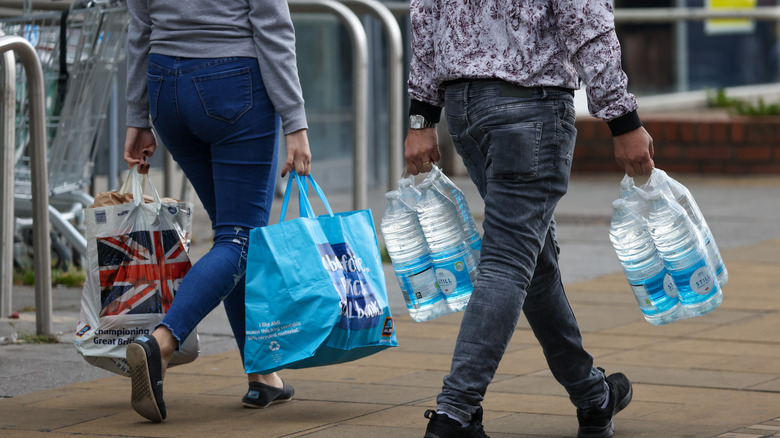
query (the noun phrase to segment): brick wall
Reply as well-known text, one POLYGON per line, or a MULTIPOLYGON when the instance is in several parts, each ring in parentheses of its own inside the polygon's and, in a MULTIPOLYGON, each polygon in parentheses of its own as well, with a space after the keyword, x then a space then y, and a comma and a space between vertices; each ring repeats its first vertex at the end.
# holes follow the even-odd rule
MULTIPOLYGON (((743 117, 675 115, 646 114, 642 116, 644 127, 654 139, 655 161, 658 167, 670 172, 681 173, 758 174, 780 174, 780 117, 743 117)), ((620 171, 615 161, 611 134, 605 122, 589 117, 578 116, 576 123, 578 134, 572 172, 609 172, 620 171)))

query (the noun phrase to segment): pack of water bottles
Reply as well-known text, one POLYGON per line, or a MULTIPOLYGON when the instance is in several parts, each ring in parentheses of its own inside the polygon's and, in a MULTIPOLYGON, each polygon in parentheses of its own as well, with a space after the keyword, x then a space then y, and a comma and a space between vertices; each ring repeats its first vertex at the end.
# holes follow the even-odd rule
POLYGON ((625 274, 645 319, 653 325, 662 325, 678 320, 707 314, 717 308, 722 302, 722 289, 728 281, 728 274, 713 235, 691 193, 685 186, 667 175, 664 171, 656 168, 652 172, 647 182, 640 186, 635 186, 633 178, 625 176, 621 182, 620 198, 613 202, 610 230, 610 238, 625 274))
POLYGON ((464 310, 468 303, 476 276, 481 244, 481 238, 463 193, 438 167, 434 166, 432 170, 420 184, 416 185, 414 176, 399 179, 398 189, 386 193, 386 205, 380 226, 388 253, 392 261, 395 273, 411 317, 418 322, 430 320, 448 314, 464 310))

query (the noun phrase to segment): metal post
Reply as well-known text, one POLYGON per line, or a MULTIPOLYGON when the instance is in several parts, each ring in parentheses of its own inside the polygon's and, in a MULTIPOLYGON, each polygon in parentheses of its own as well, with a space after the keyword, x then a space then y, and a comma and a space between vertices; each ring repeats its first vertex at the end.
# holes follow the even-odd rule
POLYGON ((337 16, 347 29, 353 44, 353 76, 354 152, 353 171, 354 177, 353 186, 353 209, 360 210, 367 208, 367 125, 368 103, 368 67, 367 40, 365 32, 359 19, 351 10, 344 5, 332 0, 289 0, 288 4, 292 13, 330 13, 337 16))
POLYGON ((403 153, 402 123, 403 73, 403 51, 401 31, 396 18, 385 5, 375 0, 339 0, 358 14, 370 14, 375 16, 382 24, 388 44, 388 85, 389 102, 388 106, 389 116, 388 122, 389 128, 388 166, 388 190, 393 190, 396 186, 402 171, 403 153))
MULTIPOLYGON (((689 59, 688 52, 688 23, 684 20, 680 20, 675 23, 676 37, 676 73, 677 91, 680 92, 688 91, 689 85, 688 77, 689 75, 688 63, 689 59)), ((675 0, 678 8, 683 9, 686 5, 686 0, 675 0)))
POLYGON ((109 130, 108 134, 109 140, 109 148, 108 155, 109 159, 108 168, 108 190, 117 190, 119 186, 118 181, 118 161, 119 157, 118 128, 118 88, 117 79, 114 77, 111 87, 111 94, 108 117, 109 121, 109 130))
POLYGON ((1 118, 2 116, 2 145, 0 145, 0 167, 3 171, 0 175, 0 318, 8 316, 12 313, 13 260, 14 208, 14 173, 15 161, 14 156, 15 134, 15 106, 16 72, 15 58, 12 52, 6 51, 1 58, 3 77, 1 118))
MULTIPOLYGON (((36 316, 36 330, 39 335, 52 335, 51 259, 50 248, 50 235, 48 190, 47 147, 45 119, 45 99, 43 87, 43 74, 41 64, 34 47, 24 38, 17 36, 2 36, 0 40, 0 54, 12 50, 16 53, 25 68, 30 106, 30 148, 33 208, 34 264, 36 316)), ((7 148, 14 143, 4 145, 7 148)))

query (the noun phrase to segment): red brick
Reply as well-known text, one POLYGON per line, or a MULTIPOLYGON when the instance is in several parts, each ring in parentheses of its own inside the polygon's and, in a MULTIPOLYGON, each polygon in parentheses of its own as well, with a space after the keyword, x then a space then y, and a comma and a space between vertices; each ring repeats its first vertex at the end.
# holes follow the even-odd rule
POLYGON ((681 158, 683 155, 683 150, 679 143, 666 143, 659 145, 654 143, 654 149, 656 156, 664 158, 681 158))
POLYGON ((678 134, 677 136, 678 126, 676 122, 668 121, 663 123, 663 138, 668 141, 672 141, 677 140, 678 134))
POLYGON ((700 172, 708 174, 714 174, 723 173, 724 166, 722 162, 718 161, 718 162, 702 164, 700 167, 700 172))
POLYGON ((660 137, 662 133, 662 128, 663 124, 655 119, 651 121, 644 121, 643 124, 646 130, 652 138, 660 137))
POLYGON ((714 122, 712 125, 712 140, 719 143, 728 141, 728 124, 723 122, 714 122))
POLYGON ((748 168, 747 166, 738 164, 730 163, 728 163, 723 171, 728 174, 745 174, 748 168))
POLYGON ((707 143, 711 141, 712 137, 712 129, 711 131, 712 126, 710 122, 704 121, 696 124, 696 139, 700 142, 707 143))
POLYGON ((772 154, 770 148, 767 146, 741 146, 736 149, 736 154, 735 158, 739 161, 756 161, 769 160, 772 154))
POLYGON ((768 163, 766 164, 761 164, 751 165, 749 168, 749 174, 780 174, 780 163, 768 163))
POLYGON ((735 142, 740 143, 745 141, 745 128, 743 122, 739 120, 733 120, 731 126, 731 141, 735 142))
POLYGON ((575 128, 578 130, 577 139, 588 140, 595 138, 595 127, 594 120, 588 117, 583 119, 577 118, 575 122, 575 128))
POLYGON ((599 121, 597 125, 596 124, 596 129, 597 133, 596 138, 604 140, 609 140, 611 141, 613 137, 608 125, 604 121, 599 121))
POLYGON ((694 160, 710 160, 712 157, 712 152, 711 148, 707 146, 703 146, 699 144, 692 144, 685 148, 685 154, 687 159, 694 160))
POLYGON ((697 173, 699 169, 698 164, 688 162, 660 163, 656 161, 656 166, 663 169, 668 173, 697 173))
POLYGON ((694 131, 695 130, 693 122, 680 122, 679 125, 680 135, 680 139, 684 142, 689 143, 693 142, 695 138, 694 131))
POLYGON ((724 143, 720 144, 706 144, 696 145, 696 148, 700 150, 701 155, 697 157, 707 161, 719 161, 732 159, 734 155, 734 146, 728 143, 724 143))

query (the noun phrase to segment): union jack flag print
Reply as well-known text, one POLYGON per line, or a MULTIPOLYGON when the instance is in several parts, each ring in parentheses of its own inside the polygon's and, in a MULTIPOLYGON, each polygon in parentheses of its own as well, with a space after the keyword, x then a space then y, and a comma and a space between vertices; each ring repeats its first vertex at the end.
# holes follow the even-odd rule
POLYGON ((187 252, 176 230, 164 230, 162 231, 137 231, 124 235, 97 239, 97 249, 101 295, 101 317, 110 315, 164 313, 169 309, 175 294, 184 276, 191 266, 187 252))

